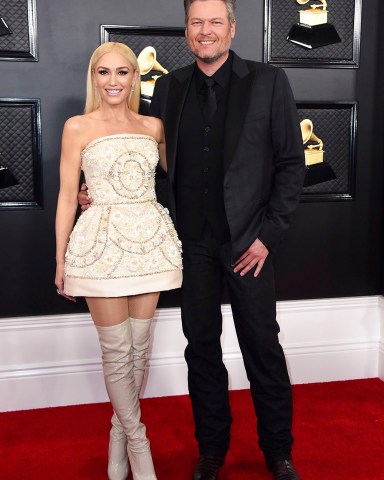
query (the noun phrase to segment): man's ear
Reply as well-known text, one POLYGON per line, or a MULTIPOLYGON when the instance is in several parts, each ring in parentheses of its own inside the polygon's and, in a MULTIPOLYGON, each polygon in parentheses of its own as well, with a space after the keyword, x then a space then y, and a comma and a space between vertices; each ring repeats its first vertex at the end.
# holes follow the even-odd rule
POLYGON ((231 25, 231 38, 233 39, 235 37, 236 25, 236 20, 233 20, 232 24, 231 25))

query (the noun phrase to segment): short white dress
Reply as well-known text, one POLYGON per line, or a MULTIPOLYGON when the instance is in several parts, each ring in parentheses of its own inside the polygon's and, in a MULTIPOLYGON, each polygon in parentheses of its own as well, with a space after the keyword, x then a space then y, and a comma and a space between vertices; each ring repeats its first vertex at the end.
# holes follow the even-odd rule
POLYGON ((83 169, 90 196, 93 200, 92 204, 79 218, 71 234, 65 257, 65 272, 64 293, 73 296, 106 297, 116 297, 168 290, 179 288, 182 282, 182 256, 181 245, 167 209, 157 202, 155 190, 155 170, 159 160, 158 145, 153 137, 139 134, 120 134, 102 137, 89 143, 81 153, 83 169))

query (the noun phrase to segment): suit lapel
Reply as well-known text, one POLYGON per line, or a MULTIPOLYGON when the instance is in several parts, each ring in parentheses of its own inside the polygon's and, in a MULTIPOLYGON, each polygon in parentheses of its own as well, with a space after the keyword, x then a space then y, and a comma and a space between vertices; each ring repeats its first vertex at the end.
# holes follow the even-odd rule
POLYGON ((230 85, 225 128, 225 136, 223 158, 224 156, 224 174, 226 173, 235 153, 242 131, 245 118, 249 107, 253 76, 251 75, 248 67, 245 61, 233 53, 232 71, 230 85))
POLYGON ((180 121, 181 116, 185 101, 189 86, 191 81, 194 68, 194 64, 192 64, 187 67, 179 71, 175 72, 174 76, 172 77, 168 93, 166 112, 165 132, 167 141, 167 156, 168 174, 173 185, 174 179, 177 154, 177 145, 180 121))
MULTIPOLYGON (((251 93, 253 77, 245 61, 233 53, 233 58, 232 69, 225 127, 224 155, 224 174, 225 174, 234 156, 239 141, 250 102, 249 101, 251 93)), ((177 152, 177 144, 180 120, 186 97, 195 65, 194 63, 184 68, 175 72, 171 79, 166 108, 166 120, 165 125, 166 129, 168 174, 172 184, 174 183, 177 152)))

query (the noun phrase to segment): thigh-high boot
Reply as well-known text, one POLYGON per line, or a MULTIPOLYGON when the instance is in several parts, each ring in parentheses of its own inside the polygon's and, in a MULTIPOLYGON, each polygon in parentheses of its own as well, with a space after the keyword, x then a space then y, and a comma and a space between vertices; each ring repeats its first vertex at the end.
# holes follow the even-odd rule
MULTIPOLYGON (((112 426, 110 433, 109 451, 108 460, 108 472, 110 480, 125 480, 128 476, 129 468, 127 450, 127 442, 125 433, 115 413, 114 413, 111 420, 112 426)), ((137 319, 129 317, 132 335, 133 357, 133 371, 138 395, 139 396, 145 373, 145 369, 147 362, 147 356, 150 340, 150 330, 152 319, 137 319)))
MULTIPOLYGON (((151 480, 156 479, 149 443, 146 434, 145 426, 141 423, 140 418, 141 413, 137 390, 135 382, 133 367, 133 358, 132 337, 130 321, 127 320, 121 324, 110 327, 97 327, 100 343, 103 355, 103 366, 106 388, 115 412, 128 441, 128 455, 134 480, 151 480)), ((119 477, 114 476, 115 471, 110 472, 110 467, 108 474, 112 473, 111 480, 124 479, 124 476, 119 477)), ((123 468, 117 472, 123 476, 129 470, 123 468)))
MULTIPOLYGON (((110 480, 125 480, 128 476, 129 468, 127 450, 127 442, 125 433, 115 413, 114 413, 111 420, 112 426, 110 433, 109 452, 108 459, 108 472, 110 480)), ((153 319, 136 319, 129 317, 131 326, 133 346, 133 368, 136 388, 139 396, 145 373, 145 369, 147 362, 147 356, 150 340, 150 327, 153 319)))

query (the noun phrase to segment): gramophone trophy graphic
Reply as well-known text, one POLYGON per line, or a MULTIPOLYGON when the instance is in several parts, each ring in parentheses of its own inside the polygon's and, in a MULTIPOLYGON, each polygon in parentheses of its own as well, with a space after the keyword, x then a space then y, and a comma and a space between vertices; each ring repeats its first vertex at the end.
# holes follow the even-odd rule
POLYGON ((329 164, 324 161, 323 141, 313 133, 313 122, 309 119, 305 119, 300 122, 303 143, 305 146, 304 152, 305 156, 305 162, 306 170, 304 182, 304 186, 309 186, 324 182, 336 178, 335 174, 329 164))
MULTIPOLYGON (((305 48, 311 49, 342 42, 334 26, 328 23, 328 19, 327 0, 314 0, 322 3, 312 3, 309 8, 303 10, 299 10, 299 22, 292 26, 286 40, 299 45, 305 48)), ((296 0, 299 5, 304 5, 313 0, 296 0)))
POLYGON ((156 80, 163 74, 167 74, 168 70, 163 67, 156 59, 156 52, 155 48, 151 46, 146 46, 140 53, 137 58, 138 60, 140 70, 140 74, 142 78, 141 83, 141 95, 145 97, 151 98, 152 97, 156 80))

